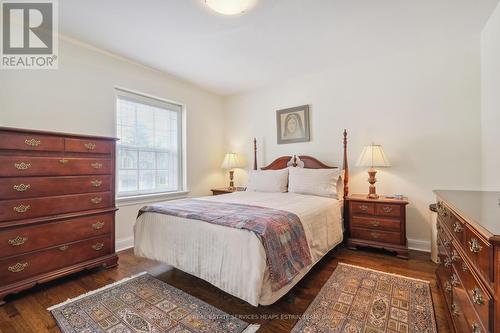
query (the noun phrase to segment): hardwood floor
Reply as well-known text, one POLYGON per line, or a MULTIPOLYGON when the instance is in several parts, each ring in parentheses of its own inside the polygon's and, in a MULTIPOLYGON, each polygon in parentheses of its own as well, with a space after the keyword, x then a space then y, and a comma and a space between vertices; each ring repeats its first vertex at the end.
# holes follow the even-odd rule
POLYGON ((256 308, 223 292, 202 280, 157 262, 135 257, 131 249, 119 253, 119 266, 113 269, 78 273, 68 277, 41 285, 16 295, 11 295, 6 299, 7 304, 0 308, 0 333, 19 332, 59 332, 57 325, 46 308, 66 300, 140 272, 147 271, 154 276, 186 292, 231 314, 247 315, 246 321, 261 324, 260 333, 267 332, 271 333, 290 332, 298 318, 307 308, 336 267, 339 261, 360 266, 422 279, 431 281, 431 285, 438 328, 441 333, 450 332, 449 318, 445 309, 444 300, 436 286, 434 270, 437 266, 430 261, 428 254, 410 250, 410 260, 403 260, 380 253, 364 251, 353 251, 343 248, 339 248, 332 251, 313 268, 306 277, 293 288, 290 293, 271 306, 261 306, 256 308))

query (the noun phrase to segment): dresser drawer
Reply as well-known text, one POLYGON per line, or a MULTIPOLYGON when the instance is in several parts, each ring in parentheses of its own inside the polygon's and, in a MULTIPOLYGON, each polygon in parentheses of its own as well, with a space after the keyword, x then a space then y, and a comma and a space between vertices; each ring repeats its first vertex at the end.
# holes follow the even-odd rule
POLYGON ((401 205, 391 204, 382 203, 378 203, 376 204, 375 205, 375 214, 380 216, 395 217, 401 217, 402 215, 402 207, 401 205))
POLYGON ((488 281, 492 281, 492 269, 491 265, 492 259, 492 248, 491 244, 480 236, 468 226, 465 229, 465 237, 464 242, 465 252, 472 262, 476 265, 478 269, 488 281))
POLYGON ((375 212, 375 204, 373 203, 361 202, 351 201, 349 202, 351 215, 358 214, 364 214, 373 215, 375 212))
POLYGON ((401 222, 398 220, 389 219, 373 218, 369 217, 353 216, 351 219, 351 223, 353 227, 369 228, 370 229, 386 231, 395 231, 399 232, 401 228, 401 222))
POLYGON ((0 251, 1 257, 5 257, 17 255, 32 251, 93 237, 110 233, 112 229, 114 217, 114 212, 110 213, 70 219, 58 222, 25 227, 20 227, 5 229, 0 232, 0 251))
POLYGON ((0 131, 0 149, 13 150, 42 151, 56 151, 63 152, 64 148, 64 140, 62 137, 32 134, 13 133, 0 131))
POLYGON ((111 207, 112 201, 111 192, 100 192, 96 193, 72 195, 53 197, 48 197, 25 199, 10 200, 0 201, 0 221, 16 220, 55 215, 73 212, 111 207))
POLYGON ((95 176, 41 177, 24 177, 0 179, 0 199, 10 199, 25 198, 43 196, 51 196, 72 194, 111 191, 112 180, 110 175, 97 175, 95 176))
POLYGON ((109 235, 101 237, 85 240, 79 242, 67 244, 33 253, 0 260, 0 285, 4 285, 58 269, 102 256, 111 253, 111 238, 109 235))
POLYGON ((451 312, 455 327, 457 332, 479 332, 484 333, 489 332, 485 327, 481 319, 477 314, 460 280, 459 279, 453 288, 451 312), (472 329, 475 328, 476 330, 472 329))
POLYGON ((377 231, 368 229, 358 228, 353 227, 351 230, 351 237, 353 238, 372 241, 396 244, 401 244, 401 237, 400 233, 396 232, 382 231, 377 231))
POLYGON ((111 159, 87 158, 47 157, 19 156, 0 156, 0 177, 44 176, 73 175, 112 174, 112 163, 111 159))
POLYGON ((91 139, 86 139, 66 138, 65 141, 65 152, 87 153, 111 154, 113 150, 114 145, 111 141, 91 139))

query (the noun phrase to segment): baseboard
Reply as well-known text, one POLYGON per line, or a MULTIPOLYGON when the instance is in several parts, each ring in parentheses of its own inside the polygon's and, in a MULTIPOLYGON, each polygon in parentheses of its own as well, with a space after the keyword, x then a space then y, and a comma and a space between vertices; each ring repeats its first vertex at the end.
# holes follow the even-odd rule
POLYGON ((134 240, 133 236, 131 236, 129 237, 116 240, 115 246, 116 250, 116 252, 131 248, 134 246, 134 240))
POLYGON ((407 240, 408 246, 408 248, 412 250, 416 250, 426 252, 431 252, 431 243, 430 241, 426 241, 413 239, 409 239, 407 240))

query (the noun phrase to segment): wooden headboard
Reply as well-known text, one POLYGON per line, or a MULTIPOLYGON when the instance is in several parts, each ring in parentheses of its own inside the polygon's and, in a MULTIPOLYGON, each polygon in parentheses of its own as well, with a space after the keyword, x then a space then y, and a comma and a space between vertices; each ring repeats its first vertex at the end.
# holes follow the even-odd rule
MULTIPOLYGON (((277 170, 286 168, 290 166, 295 167, 299 167, 298 162, 300 162, 304 165, 300 165, 300 167, 312 169, 333 169, 338 167, 329 166, 321 162, 317 159, 313 157, 305 155, 299 155, 298 157, 294 155, 292 156, 283 156, 279 157, 272 162, 268 165, 260 169, 263 170, 277 170)), ((343 149, 344 191, 344 199, 348 196, 349 190, 348 184, 349 178, 349 174, 347 154, 347 130, 344 130, 343 135, 343 149)), ((254 137, 254 160, 253 169, 256 170, 258 169, 257 164, 257 142, 254 137)))

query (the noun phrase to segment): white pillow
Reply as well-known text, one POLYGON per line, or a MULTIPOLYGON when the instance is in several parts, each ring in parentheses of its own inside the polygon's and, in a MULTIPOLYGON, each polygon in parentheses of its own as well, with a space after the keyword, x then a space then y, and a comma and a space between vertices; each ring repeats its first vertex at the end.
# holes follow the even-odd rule
POLYGON ((246 191, 273 192, 287 192, 288 174, 288 168, 277 170, 254 170, 250 171, 248 182, 247 186, 246 191))
POLYGON ((338 198, 337 188, 337 184, 341 175, 340 169, 308 169, 296 167, 291 167, 289 171, 289 182, 288 191, 296 193, 313 195, 325 197, 338 198))

